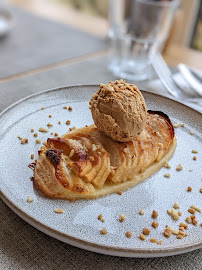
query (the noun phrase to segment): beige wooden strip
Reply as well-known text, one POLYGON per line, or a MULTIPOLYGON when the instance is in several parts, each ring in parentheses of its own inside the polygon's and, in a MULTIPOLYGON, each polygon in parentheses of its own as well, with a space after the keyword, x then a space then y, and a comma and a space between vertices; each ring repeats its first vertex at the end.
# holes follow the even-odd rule
POLYGON ((57 63, 48 65, 35 69, 34 69, 24 72, 14 75, 13 75, 0 79, 0 83, 1 83, 14 79, 21 78, 26 76, 43 72, 49 70, 72 64, 99 57, 104 56, 108 53, 108 50, 104 50, 104 51, 97 52, 95 53, 82 56, 67 60, 62 61, 57 63))

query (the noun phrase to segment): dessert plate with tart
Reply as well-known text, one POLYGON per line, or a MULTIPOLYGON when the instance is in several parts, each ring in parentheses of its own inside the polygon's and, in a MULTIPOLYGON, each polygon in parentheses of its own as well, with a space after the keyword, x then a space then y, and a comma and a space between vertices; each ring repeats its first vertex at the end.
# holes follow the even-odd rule
POLYGON ((200 210, 202 206, 202 185, 201 172, 202 142, 201 138, 202 128, 201 114, 171 99, 144 91, 140 92, 135 86, 120 81, 103 85, 84 85, 68 87, 46 91, 21 100, 0 114, 0 153, 3 158, 0 164, 1 174, 1 196, 5 203, 22 218, 38 229, 55 238, 72 245, 92 251, 110 255, 132 257, 144 257, 167 256, 190 251, 202 247, 202 214, 200 210), (4 155, 7 148, 12 154, 4 155), (33 173, 29 167, 34 168, 33 173))

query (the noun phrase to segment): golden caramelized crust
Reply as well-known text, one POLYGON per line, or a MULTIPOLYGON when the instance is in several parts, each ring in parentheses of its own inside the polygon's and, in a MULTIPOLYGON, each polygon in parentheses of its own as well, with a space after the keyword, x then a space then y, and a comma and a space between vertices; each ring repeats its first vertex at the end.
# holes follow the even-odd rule
POLYGON ((43 192, 46 196, 71 200, 82 199, 92 199, 112 193, 124 190, 141 182, 161 168, 169 158, 173 155, 176 145, 176 141, 172 124, 167 116, 160 112, 148 111, 147 121, 144 129, 133 141, 127 142, 117 142, 108 137, 97 129, 95 125, 90 126, 74 130, 65 134, 60 138, 56 138, 48 139, 46 144, 39 152, 39 156, 34 171, 34 181, 35 187, 43 192))

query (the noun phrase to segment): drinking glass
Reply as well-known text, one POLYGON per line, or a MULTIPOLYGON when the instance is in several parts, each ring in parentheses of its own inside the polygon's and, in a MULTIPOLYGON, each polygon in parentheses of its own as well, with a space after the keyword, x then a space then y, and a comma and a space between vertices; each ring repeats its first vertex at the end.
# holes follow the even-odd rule
POLYGON ((179 4, 179 0, 164 1, 156 0, 158 1, 150 0, 110 0, 109 5, 109 15, 110 29, 109 33, 111 44, 111 50, 109 62, 109 68, 115 75, 121 78, 140 81, 151 78, 152 72, 149 56, 152 53, 161 51, 166 40, 169 34, 175 12, 179 4))

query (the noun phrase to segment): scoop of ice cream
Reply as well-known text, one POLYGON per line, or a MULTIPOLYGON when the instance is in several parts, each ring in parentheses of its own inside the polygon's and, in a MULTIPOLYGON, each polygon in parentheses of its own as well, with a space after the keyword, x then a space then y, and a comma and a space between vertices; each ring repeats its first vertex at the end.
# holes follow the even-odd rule
POLYGON ((92 97, 90 101, 90 107, 92 114, 93 119, 95 124, 99 130, 103 132, 114 140, 122 142, 132 141, 143 129, 147 118, 147 111, 146 104, 144 98, 138 88, 138 87, 132 84, 129 84, 122 80, 118 81, 119 80, 105 84, 101 84, 99 89, 92 97))

